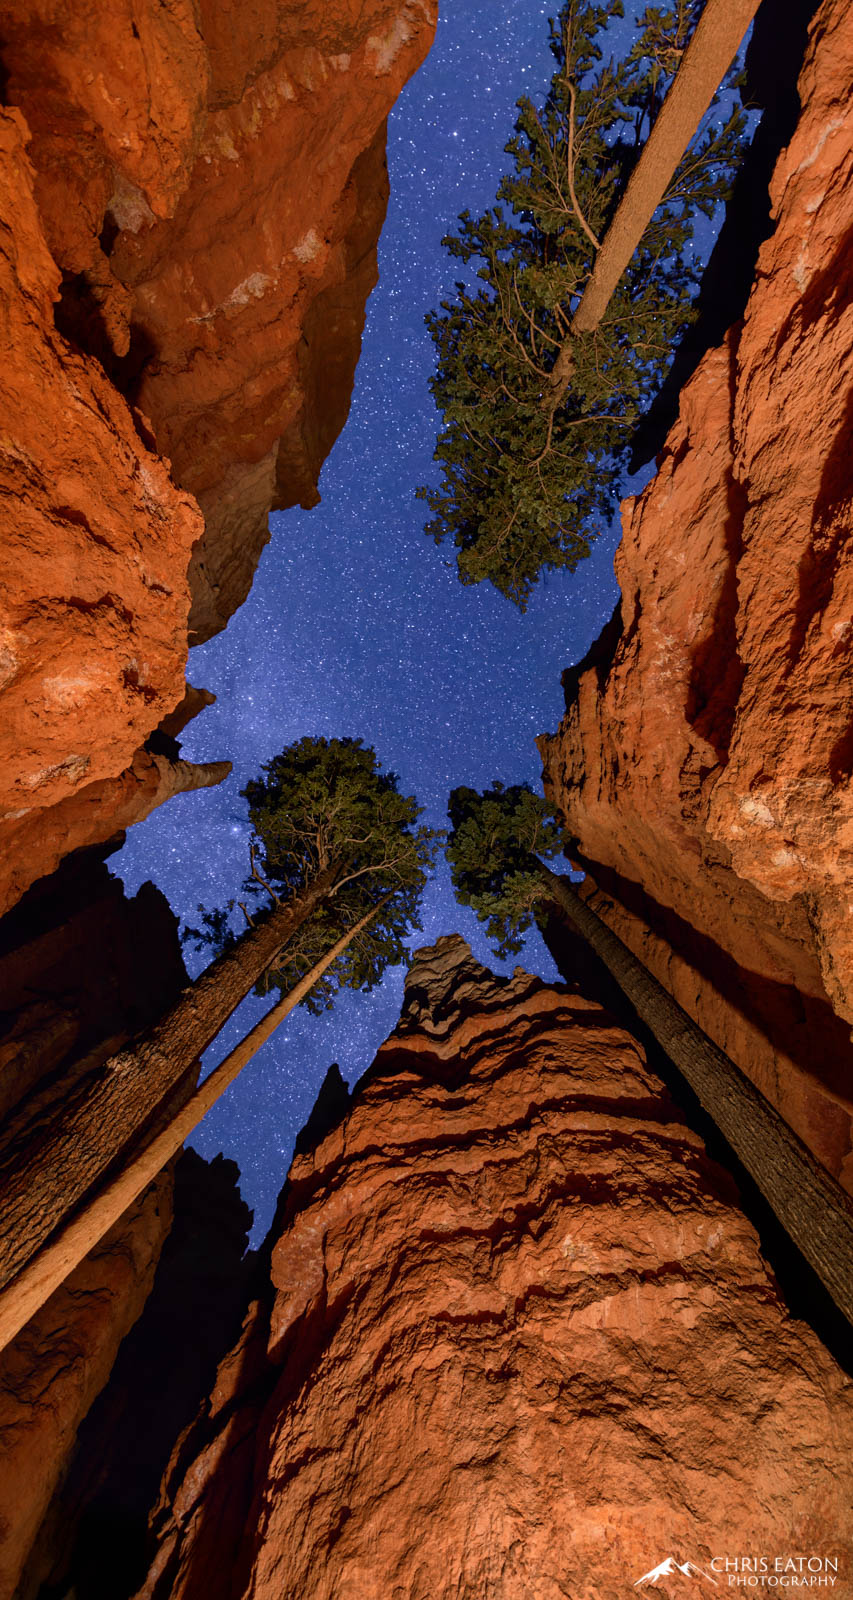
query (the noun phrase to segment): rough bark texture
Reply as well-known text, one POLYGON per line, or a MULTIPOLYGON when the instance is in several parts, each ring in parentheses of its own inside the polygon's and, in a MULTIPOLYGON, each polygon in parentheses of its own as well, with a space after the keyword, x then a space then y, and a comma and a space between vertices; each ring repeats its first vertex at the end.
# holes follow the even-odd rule
POLYGON ((21 1575, 37 1541, 40 1526, 72 1455, 77 1429, 109 1377, 119 1346, 142 1311, 152 1285, 159 1254, 171 1220, 172 1174, 166 1171, 28 1325, 15 1342, 0 1354, 0 1428, 4 1444, 0 1469, 0 1595, 6 1600, 15 1595, 21 1575))
POLYGON ((684 1077, 790 1237, 853 1328, 853 1203, 739 1068, 709 1039, 567 881, 545 870, 553 900, 591 946, 659 1046, 684 1077))
POLYGON ((183 697, 187 644, 219 630, 246 595, 267 531, 269 507, 315 502, 319 469, 346 416, 387 195, 383 129, 389 109, 431 42, 437 0, 261 0, 247 7, 220 0, 142 8, 132 0, 66 5, 63 0, 12 1, 4 6, 1 51, 5 106, 0 119, 0 194, 6 227, 0 246, 4 371, 0 481, 9 564, 0 619, 0 689, 2 696, 0 828, 26 816, 29 846, 10 889, 50 871, 66 816, 47 824, 50 809, 80 795, 95 830, 79 843, 103 838, 110 806, 124 807, 135 753, 183 697))
POLYGON ((706 353, 723 341, 729 328, 742 319, 754 280, 759 248, 773 231, 769 187, 777 161, 795 132, 801 109, 797 85, 808 42, 808 25, 822 0, 761 0, 744 56, 743 100, 761 115, 737 171, 721 225, 703 273, 695 304, 696 318, 679 341, 669 372, 644 417, 639 422, 631 443, 631 471, 638 471, 662 451, 667 435, 677 418, 680 392, 706 353))
POLYGON ((738 51, 761 0, 707 0, 698 23, 615 214, 596 256, 594 269, 571 323, 573 334, 595 331, 611 298, 700 123, 738 51))
MULTIPOLYGON (((100 861, 89 855, 68 862, 62 872, 29 893, 0 929, 0 988, 4 1005, 0 1038, 0 1096, 4 1118, 22 1101, 41 1105, 43 1117, 61 1118, 66 1095, 133 1032, 146 1026, 177 992, 184 977, 175 922, 162 896, 148 884, 130 901, 100 861)), ((153 1184, 0 1358, 0 1597, 13 1595, 54 1491, 67 1470, 78 1427, 107 1379, 121 1341, 144 1306, 171 1217, 171 1174, 166 1172, 153 1184)))
MULTIPOLYGON (((191 606, 193 639, 215 632, 245 596, 266 535, 269 506, 313 502, 321 463, 345 419, 387 195, 383 123, 404 81, 426 53, 435 23, 435 0, 267 0, 175 0, 167 5, 11 0, 2 10, 0 138, 0 322, 4 341, 0 486, 7 567, 0 585, 0 909, 40 880, 0 928, 0 1101, 12 1120, 4 1150, 49 1230, 132 1129, 124 1115, 109 1123, 120 1084, 104 1062, 170 1004, 183 969, 160 898, 143 889, 130 911, 108 879, 80 888, 92 861, 77 854, 53 883, 45 877, 68 850, 113 837, 178 789, 224 776, 224 766, 180 763, 175 737, 210 697, 184 686, 191 606), (54 1138, 81 1164, 37 1186, 35 1168, 54 1138), (34 1136, 21 1167, 9 1146, 17 1132, 34 1136)), ((168 1219, 170 1182, 161 1179, 3 1356, 0 1595, 11 1594, 85 1415, 146 1296, 168 1219)), ((133 1103, 143 1120, 176 1071, 168 1047, 133 1103)), ((15 1256, 25 1239, 7 1213, 15 1256)), ((190 1060, 177 1100, 193 1086, 190 1060)))
MULTIPOLYGON (((205 1049, 284 943, 327 895, 336 872, 331 868, 320 874, 298 897, 275 908, 266 921, 244 932, 236 947, 211 964, 143 1034, 72 1081, 63 1080, 60 1105, 29 1099, 5 1134, 0 1151, 0 1284, 7 1285, 101 1178, 129 1156, 138 1140, 158 1131, 170 1121, 169 1113, 191 1094, 190 1076, 205 1049)), ((92 1245, 98 1237, 93 1225, 92 1245)))
POLYGON ((219 1156, 209 1163, 188 1149, 174 1167, 174 1218, 160 1257, 153 1288, 139 1319, 122 1344, 111 1377, 79 1430, 67 1471, 36 1538, 16 1600, 33 1600, 45 1583, 50 1594, 72 1590, 83 1600, 125 1600, 147 1572, 147 1517, 175 1442, 207 1397, 219 1362, 239 1333, 254 1258, 244 1253, 252 1214, 239 1195, 237 1166, 219 1156))
POLYGON ((687 388, 652 484, 623 508, 623 539, 615 561, 622 592, 621 617, 583 664, 565 675, 567 714, 557 733, 540 741, 547 789, 564 819, 596 909, 711 1037, 737 1062, 832 1173, 851 1186, 850 1022, 853 1017, 851 734, 851 497, 850 410, 853 403, 853 16, 842 0, 827 0, 816 14, 800 83, 802 117, 772 179, 775 232, 762 246, 743 325, 705 357, 687 388))
POLYGON ((72 857, 53 877, 29 891, 15 911, 0 922, 0 992, 4 996, 0 1019, 0 1115, 7 1126, 13 1110, 34 1093, 58 1095, 100 1055, 107 1054, 128 1036, 143 1030, 176 997, 185 978, 175 920, 162 894, 148 883, 131 899, 126 899, 120 882, 111 876, 99 854, 89 851, 72 857))
POLYGON ((174 1453, 154 1521, 159 1550, 141 1594, 148 1600, 279 1600, 282 1595, 392 1600, 489 1596, 494 1600, 621 1600, 637 1579, 669 1554, 701 1563, 740 1550, 845 1552, 851 1533, 852 1388, 809 1328, 787 1317, 728 1177, 711 1163, 633 1041, 597 1005, 517 971, 512 980, 493 978, 455 935, 420 954, 408 980, 403 1016, 349 1105, 332 1083, 319 1123, 295 1159, 271 1237, 270 1279, 249 1308, 241 1340, 221 1367, 210 1402, 174 1453))
MULTIPOLYGON (((220 1060, 196 1089, 174 1107, 157 1132, 140 1140, 136 1149, 129 1153, 60 1226, 0 1293, 0 1349, 5 1348, 117 1221, 180 1153, 185 1142, 249 1062, 290 1013, 300 1005, 323 976, 382 907, 384 900, 353 925, 262 1017, 227 1056, 220 1060)), ((123 1121, 123 1107, 116 1106, 115 1123, 123 1121)), ((167 1019, 166 1032, 172 1032, 167 1019)))

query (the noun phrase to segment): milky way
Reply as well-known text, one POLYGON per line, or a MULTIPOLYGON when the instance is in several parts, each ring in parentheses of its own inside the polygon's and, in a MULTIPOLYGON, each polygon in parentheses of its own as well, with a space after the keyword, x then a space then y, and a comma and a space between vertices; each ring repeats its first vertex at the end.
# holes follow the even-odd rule
MULTIPOLYGON (((535 734, 555 728, 562 713, 560 671, 583 654, 612 610, 617 593, 611 564, 617 533, 611 529, 574 575, 562 572, 544 580, 523 616, 486 584, 462 588, 450 553, 426 538, 415 487, 432 479, 437 416, 426 385, 434 360, 423 315, 451 292, 459 269, 439 243, 464 206, 478 213, 493 201, 519 93, 544 94, 554 64, 547 45, 547 17, 555 8, 538 0, 446 0, 434 50, 391 114, 389 138, 391 203, 380 249, 380 284, 371 299, 350 419, 321 476, 321 506, 278 514, 249 599, 218 638, 190 653, 189 681, 215 690, 219 702, 188 727, 182 754, 193 760, 232 759, 235 773, 221 788, 179 797, 134 829, 114 864, 132 893, 148 877, 161 887, 181 921, 235 894, 246 868, 247 822, 239 791, 262 763, 301 735, 361 736, 426 808, 426 821, 443 826, 448 792, 453 785, 540 780, 535 734)), ((202 1125, 192 1142, 206 1157, 222 1150, 241 1166, 243 1193, 256 1211, 256 1236, 266 1226, 286 1171, 295 1134, 306 1119, 325 1071, 334 1059, 350 1083, 365 1069, 399 1014, 403 972, 395 972, 370 996, 347 994, 319 1020, 300 1011, 283 1026, 202 1125)), ((472 914, 456 907, 444 868, 426 893, 419 945, 456 929, 470 940, 478 957, 499 969, 472 914)), ((209 1053, 212 1065, 265 1007, 249 998, 209 1053)), ((556 976, 539 937, 530 937, 521 961, 530 971, 556 976)), ((190 953, 191 972, 203 963, 190 953)))

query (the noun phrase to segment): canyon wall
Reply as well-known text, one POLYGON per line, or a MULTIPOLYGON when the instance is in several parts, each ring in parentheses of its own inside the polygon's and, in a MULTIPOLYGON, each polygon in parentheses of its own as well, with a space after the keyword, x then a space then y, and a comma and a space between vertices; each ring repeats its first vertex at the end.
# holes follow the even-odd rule
POLYGON ((121 1345, 109 1379, 78 1432, 68 1464, 39 1530, 15 1600, 73 1592, 82 1600, 123 1600, 141 1583, 147 1569, 147 1518, 175 1442, 210 1391, 218 1364, 239 1333, 253 1260, 245 1251, 252 1214, 239 1195, 237 1165, 219 1156, 208 1163, 190 1148, 182 1153, 174 1169, 173 1217, 145 1308, 121 1345))
MULTIPOLYGON (((128 902, 100 859, 125 829, 175 793, 223 780, 229 763, 182 761, 177 736, 213 696, 185 683, 188 646, 216 633, 246 596, 268 532, 269 508, 316 502, 319 470, 346 418, 388 192, 384 135, 388 110, 431 44, 438 0, 260 0, 248 8, 223 0, 176 0, 168 5, 9 0, 0 37, 0 322, 4 343, 0 459, 5 558, 0 606, 0 874, 0 1105, 5 1114, 0 1154, 20 1148, 36 1124, 61 1120, 115 1049, 162 1013, 185 979, 172 916, 150 884, 128 902)), ((1 1357, 0 1596, 32 1593, 55 1567, 103 1461, 120 1440, 93 1445, 99 1411, 116 1403, 108 1375, 146 1303, 171 1219, 171 1168, 141 1198, 1 1357), (85 1438, 101 1465, 85 1468, 85 1438)), ((175 1423, 175 1417, 161 1391, 157 1415, 175 1423)))
POLYGON ((680 412, 647 490, 623 505, 623 537, 615 559, 622 605, 585 661, 564 675, 566 714, 556 734, 540 739, 546 789, 569 833, 571 858, 588 874, 584 891, 598 912, 761 1089, 833 1174, 851 1188, 853 925, 853 681, 850 673, 853 511, 853 16, 843 0, 827 0, 816 11, 799 84, 802 112, 770 186, 775 229, 762 246, 744 318, 702 362, 681 396, 680 412))
POLYGON ((0 111, 0 190, 5 226, 0 240, 4 349, 0 474, 8 568, 0 617, 0 770, 0 911, 57 864, 61 850, 103 841, 180 788, 222 779, 224 765, 175 770, 146 743, 184 696, 187 647, 216 633, 245 598, 268 531, 269 509, 316 502, 319 468, 346 417, 387 197, 384 121, 402 86, 429 49, 437 0, 262 0, 248 9, 220 0, 157 6, 11 2, 4 9, 1 55, 5 105, 0 111))
POLYGON ((462 939, 452 936, 419 953, 408 979, 402 1019, 350 1101, 334 1070, 291 1168, 240 1340, 221 1366, 209 1402, 176 1447, 152 1524, 159 1548, 140 1595, 152 1600, 359 1596, 359 1600, 537 1596, 537 1600, 615 1600, 666 1557, 707 1566, 715 1557, 767 1550, 850 1560, 853 1387, 809 1328, 787 1315, 728 1175, 713 1164, 632 1039, 603 1010, 567 986, 552 988, 522 972, 498 979, 477 964, 462 939))
MULTIPOLYGON (((163 896, 149 883, 130 901, 99 857, 88 851, 69 859, 62 871, 33 888, 0 926, 0 1105, 3 1115, 0 1154, 26 1138, 33 1119, 60 1118, 69 1099, 131 1034, 156 1019, 186 981, 174 919, 163 896)), ((4 1600, 16 1593, 53 1495, 62 1482, 74 1452, 77 1431, 108 1378, 120 1345, 144 1307, 172 1219, 172 1167, 152 1184, 0 1356, 0 1595, 4 1600)))

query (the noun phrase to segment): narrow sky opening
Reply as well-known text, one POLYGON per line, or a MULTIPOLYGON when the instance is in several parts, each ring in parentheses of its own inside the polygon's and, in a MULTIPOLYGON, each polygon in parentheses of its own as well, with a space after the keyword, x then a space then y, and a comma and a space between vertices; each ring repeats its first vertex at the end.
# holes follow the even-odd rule
MULTIPOLYGON (((322 474, 318 508, 273 515, 273 538, 261 561, 251 595, 223 634, 190 654, 189 680, 214 690, 219 700, 187 729, 183 754, 191 760, 231 758, 234 776, 222 787, 177 798, 135 829, 113 864, 132 893, 149 877, 163 889, 182 924, 194 923, 199 902, 211 907, 236 895, 246 871, 248 830, 240 790, 265 761, 301 735, 360 736, 400 778, 402 791, 417 794, 431 825, 444 826, 448 791, 456 785, 540 780, 536 734, 555 728, 562 714, 561 671, 584 655, 618 598, 612 563, 619 528, 612 526, 576 572, 546 576, 523 616, 486 584, 462 588, 451 557, 423 535, 424 510, 413 491, 432 476, 437 417, 427 386, 434 356, 423 316, 452 290, 459 269, 440 244, 463 208, 480 211, 493 202, 520 94, 544 95, 552 70, 547 23, 554 4, 513 0, 455 0, 444 7, 434 49, 392 113, 389 134, 391 202, 380 249, 380 283, 370 300, 350 419, 322 474)), ((329 1064, 336 1059, 350 1083, 364 1071, 399 1014, 403 974, 397 970, 371 995, 346 994, 319 1019, 297 1011, 270 1041, 200 1128, 192 1142, 205 1157, 222 1151, 240 1164, 243 1193, 255 1210, 255 1239, 267 1228, 298 1131, 306 1119, 329 1064)), ((470 941, 478 958, 498 969, 472 913, 458 909, 443 867, 426 894, 421 944, 456 930, 470 941)), ((248 999, 209 1053, 208 1065, 224 1055, 270 1002, 248 999)), ((547 978, 557 977, 541 939, 531 936, 519 963, 547 978)), ((207 960, 188 952, 191 973, 207 960)))

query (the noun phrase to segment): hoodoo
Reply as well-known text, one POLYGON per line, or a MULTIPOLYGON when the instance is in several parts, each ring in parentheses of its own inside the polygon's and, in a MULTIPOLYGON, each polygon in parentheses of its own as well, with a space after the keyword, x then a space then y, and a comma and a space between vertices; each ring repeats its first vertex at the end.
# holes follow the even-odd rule
MULTIPOLYGON (((172 914, 150 885, 129 902, 102 864, 127 828, 174 795, 223 781, 228 760, 183 761, 178 736, 214 695, 185 683, 188 646, 218 632, 247 594, 275 507, 315 503, 318 473, 347 416, 388 192, 385 121, 403 85, 428 52, 436 22, 436 0, 293 0, 242 7, 210 0, 162 5, 113 0, 97 5, 7 3, 3 9, 0 171, 3 376, 0 457, 5 562, 0 607, 0 999, 1 1158, 25 1162, 41 1135, 63 1137, 84 1100, 110 1077, 110 1057, 169 1010, 185 981, 172 914)), ((73 1515, 50 1500, 79 1460, 81 1429, 148 1297, 171 1215, 172 1170, 169 1166, 3 1354, 0 1393, 0 1597, 30 1598, 73 1540, 73 1515)), ((157 1105, 154 1126, 192 1092, 195 1065, 189 1058, 175 1102, 157 1105)))
POLYGON ((480 1595, 615 1600, 674 1551, 681 1573, 754 1548, 834 1557, 849 1538, 853 1389, 810 1329, 787 1314, 728 1175, 712 1163, 634 1041, 606 1012, 567 986, 550 987, 520 970, 499 979, 478 964, 462 939, 453 935, 420 952, 408 977, 401 1020, 348 1104, 338 1084, 314 1138, 294 1160, 270 1241, 269 1268, 207 1406, 172 1458, 155 1518, 159 1550, 141 1595, 148 1600, 231 1600, 301 1594, 324 1600, 347 1593, 372 1600, 480 1595))
MULTIPOLYGON (((0 1276, 18 1301, 0 1353, 0 1600, 619 1600, 724 1588, 820 1588, 842 1596, 853 1552, 853 1386, 831 1309, 805 1290, 775 1228, 790 1129, 821 1183, 784 1191, 826 1261, 816 1196, 853 1188, 853 697, 850 679, 853 13, 847 0, 762 0, 746 59, 746 119, 769 107, 735 173, 742 123, 729 77, 689 185, 666 203, 597 330, 565 342, 647 125, 727 3, 651 10, 636 36, 617 0, 566 0, 554 8, 552 89, 533 84, 538 5, 447 5, 433 75, 395 131, 404 206, 392 219, 384 312, 329 545, 293 576, 260 570, 254 631, 263 651, 218 645, 205 669, 236 729, 224 749, 183 731, 216 696, 185 681, 189 646, 212 640, 248 596, 275 510, 317 505, 319 472, 347 416, 387 198, 387 118, 434 39, 438 0, 6 0, 0 41, 0 1276), (407 953, 442 810, 495 757, 491 796, 534 796, 526 687, 561 638, 565 715, 539 742, 552 851, 523 844, 540 865, 563 851, 585 880, 551 897, 546 939, 565 982, 483 967, 456 933, 412 960, 399 1021, 351 1092, 332 1066, 298 1142, 265 1244, 248 1251, 252 1218, 232 1160, 176 1151, 201 1108, 253 1053, 255 1029, 200 1083, 200 1056, 253 987, 283 990, 262 1032, 294 1004, 306 972, 356 1005, 407 953), (411 382, 428 298, 447 292, 437 245, 459 208, 493 193, 487 140, 530 93, 496 200, 506 213, 463 213, 450 274, 468 274, 434 315, 455 547, 462 578, 532 602, 526 620, 451 607, 403 557, 406 518, 435 417, 411 382), (619 609, 578 662, 603 613, 586 629, 588 592, 557 593, 614 502, 634 407, 644 413, 631 451, 659 449, 655 476, 623 506, 619 609), (244 785, 283 739, 358 749, 377 737, 376 805, 336 750, 321 781, 302 752, 291 790, 279 769, 244 785), (699 277, 686 251, 693 206, 709 213, 733 180, 694 321, 663 380, 699 277), (131 897, 104 864, 144 817, 170 829, 141 857, 157 879, 131 897), (217 962, 190 977, 177 920, 198 900, 217 962), (243 905, 226 879, 252 829, 251 880, 273 898, 243 905), (423 852, 408 867, 394 839, 396 772, 423 852), (683 1098, 664 1054, 710 1039, 683 1098), (553 554, 572 556, 539 614, 533 587, 553 554), (492 46, 526 58, 525 77, 505 78, 492 46)), ((240 1156, 248 1199, 263 1203, 333 1052, 324 1021, 294 1029, 268 1074, 276 1097, 234 1082, 224 1152, 240 1156)), ((461 915, 499 912, 492 824, 471 836, 479 905, 455 882, 461 915)), ((518 890, 520 839, 500 870, 518 890)))

